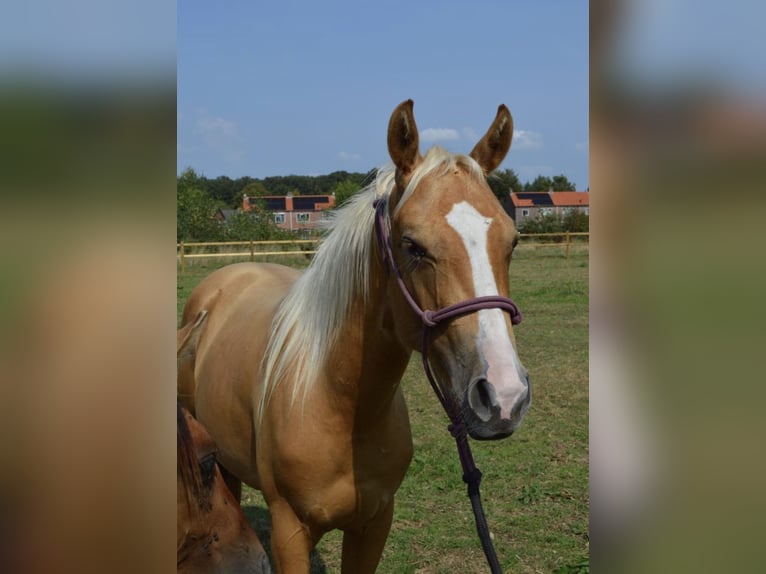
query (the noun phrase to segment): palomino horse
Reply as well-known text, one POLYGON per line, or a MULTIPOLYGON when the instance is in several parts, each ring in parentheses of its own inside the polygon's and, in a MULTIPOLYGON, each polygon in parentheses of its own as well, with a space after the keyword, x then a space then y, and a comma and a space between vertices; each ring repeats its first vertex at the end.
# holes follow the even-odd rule
MULTIPOLYGON (((473 297, 509 295, 508 268, 518 232, 489 188, 484 177, 501 163, 511 145, 512 115, 503 104, 489 130, 468 155, 453 155, 436 146, 421 157, 411 99, 397 106, 388 125, 388 146, 393 165, 378 171, 375 181, 340 209, 311 265, 304 273, 274 264, 234 264, 210 274, 192 293, 182 314, 185 325, 201 310, 209 311, 208 324, 197 345, 191 364, 179 370, 179 393, 193 395, 193 409, 218 443, 222 465, 240 480, 262 491, 272 517, 272 555, 278 572, 309 572, 309 552, 327 530, 343 530, 342 571, 347 574, 375 571, 391 525, 394 497, 412 458, 412 440, 407 409, 399 383, 413 350, 420 350, 422 321, 381 259, 381 245, 374 229, 375 205, 382 206, 393 256, 408 291, 422 309, 440 309, 473 297)), ((458 404, 470 436, 481 440, 508 437, 519 425, 530 401, 528 374, 518 359, 510 317, 496 307, 465 315, 432 328, 428 357, 450 400, 458 404)))
MULTIPOLYGON (((198 421, 179 403, 177 407, 177 571, 182 574, 213 573, 269 574, 271 570, 268 559, 258 538, 243 513, 238 502, 228 489, 216 462, 217 450, 214 441, 198 421)), ((180 359, 189 347, 195 345, 207 313, 201 312, 195 320, 178 333, 178 355, 180 359)))

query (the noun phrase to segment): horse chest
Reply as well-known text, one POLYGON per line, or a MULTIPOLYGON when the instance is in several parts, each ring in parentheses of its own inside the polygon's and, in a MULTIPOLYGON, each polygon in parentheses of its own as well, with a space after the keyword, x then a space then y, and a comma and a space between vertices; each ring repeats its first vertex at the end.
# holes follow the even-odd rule
POLYGON ((379 441, 356 440, 344 448, 312 451, 319 456, 308 456, 291 462, 281 461, 290 466, 280 475, 293 477, 289 484, 285 482, 280 485, 280 490, 287 494, 291 505, 299 516, 314 529, 323 531, 369 521, 390 503, 405 474, 411 458, 411 442, 406 442, 404 446, 387 444, 381 445, 379 441))
POLYGON ((322 491, 314 491, 308 499, 305 511, 312 523, 324 529, 342 528, 351 524, 363 524, 375 518, 382 509, 386 508, 393 498, 407 468, 395 469, 391 466, 374 465, 367 468, 355 468, 338 477, 322 491))

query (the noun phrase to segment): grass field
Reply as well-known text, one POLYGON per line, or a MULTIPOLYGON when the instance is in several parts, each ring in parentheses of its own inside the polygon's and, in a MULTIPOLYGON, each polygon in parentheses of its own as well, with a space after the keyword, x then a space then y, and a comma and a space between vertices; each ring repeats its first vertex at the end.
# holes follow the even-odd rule
MULTIPOLYGON (((532 405, 520 429, 508 441, 472 443, 476 464, 483 471, 482 496, 495 547, 505 572, 535 573, 544 572, 580 574, 589 572, 588 464, 588 247, 575 246, 567 260, 562 249, 520 244, 511 267, 511 295, 521 309, 525 320, 515 330, 521 359, 530 372, 533 388, 532 405)), ((419 354, 415 354, 402 382, 409 408, 415 447, 414 460, 398 493, 392 529, 378 571, 386 573, 483 573, 488 571, 475 528, 454 443, 446 429, 447 420, 422 371, 419 354)), ((313 572, 340 572, 341 532, 331 532, 320 542, 313 556, 313 572)), ((269 538, 269 516, 259 492, 244 487, 242 503, 246 513, 266 546, 269 538)), ((192 288, 216 266, 209 262, 188 267, 178 278, 178 315, 192 288)))

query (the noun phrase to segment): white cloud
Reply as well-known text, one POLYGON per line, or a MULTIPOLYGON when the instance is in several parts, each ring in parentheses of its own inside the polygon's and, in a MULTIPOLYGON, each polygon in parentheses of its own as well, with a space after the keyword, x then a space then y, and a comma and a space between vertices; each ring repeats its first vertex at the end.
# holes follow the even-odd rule
POLYGON ((220 117, 212 117, 204 113, 198 119, 196 123, 197 132, 205 137, 214 139, 238 137, 238 129, 235 123, 220 117))
POLYGON ((349 152, 343 151, 337 152, 337 156, 340 160, 347 161, 362 159, 360 155, 356 153, 349 152))
POLYGON ((540 133, 526 130, 514 130, 512 147, 517 150, 534 149, 539 149, 543 147, 543 138, 540 133))
POLYGON ((476 133, 474 129, 470 127, 466 127, 462 129, 463 136, 468 140, 471 141, 478 141, 479 137, 476 133))
POLYGON ((420 139, 426 142, 449 141, 459 139, 459 135, 457 130, 449 128, 426 128, 420 134, 420 139))
POLYGON ((222 117, 210 115, 206 110, 197 110, 194 125, 194 132, 201 144, 214 154, 231 163, 240 163, 245 157, 244 141, 240 134, 236 123, 222 117))

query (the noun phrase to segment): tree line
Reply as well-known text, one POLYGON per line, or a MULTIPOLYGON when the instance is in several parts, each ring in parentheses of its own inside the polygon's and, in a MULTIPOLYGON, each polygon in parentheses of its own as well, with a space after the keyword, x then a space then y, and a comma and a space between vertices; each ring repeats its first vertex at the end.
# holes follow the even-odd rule
MULTIPOLYGON (((290 175, 265 177, 260 179, 247 176, 233 179, 226 176, 208 178, 187 167, 177 178, 177 241, 269 240, 282 237, 285 233, 276 226, 256 198, 271 195, 336 195, 336 205, 342 205, 348 198, 374 180, 376 169, 366 173, 338 171, 325 175, 313 176, 290 175), (213 217, 219 209, 233 210, 241 207, 243 194, 255 199, 251 213, 233 213, 225 225, 213 217)), ((488 178, 488 183, 494 194, 503 202, 508 196, 509 191, 567 191, 576 189, 575 185, 562 174, 551 177, 541 175, 523 185, 513 169, 494 171, 488 178)))
POLYGON ((355 173, 343 171, 337 171, 326 175, 314 176, 289 175, 285 176, 271 176, 260 179, 247 176, 233 179, 223 175, 212 179, 198 174, 188 167, 179 178, 179 182, 186 174, 193 173, 196 182, 212 199, 221 203, 231 209, 241 206, 243 193, 247 193, 251 198, 266 195, 284 196, 290 193, 294 195, 331 195, 337 188, 352 185, 356 189, 361 189, 374 178, 375 171, 364 173, 355 173))

